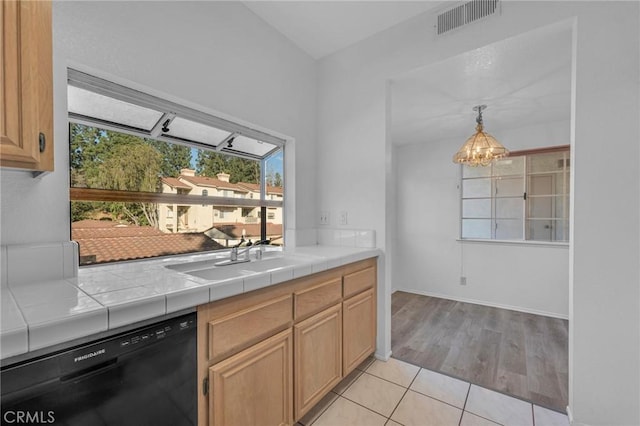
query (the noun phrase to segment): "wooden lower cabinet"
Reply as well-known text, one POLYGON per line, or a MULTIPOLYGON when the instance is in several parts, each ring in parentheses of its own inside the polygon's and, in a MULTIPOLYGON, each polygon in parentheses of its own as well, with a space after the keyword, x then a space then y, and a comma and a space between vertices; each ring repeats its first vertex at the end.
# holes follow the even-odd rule
POLYGON ((292 334, 290 328, 229 358, 210 367, 209 372, 210 389, 209 396, 209 417, 211 426, 252 426, 289 425, 293 423, 293 415, 292 334))
POLYGON ((343 375, 347 375, 352 371, 372 353, 374 352, 376 343, 376 301, 374 287, 357 295, 343 301, 343 375))
POLYGON ((315 405, 328 392, 342 380, 342 308, 339 303, 294 326, 294 344, 295 348, 294 361, 295 391, 294 418, 299 419, 315 405))
POLYGON ((375 351, 376 327, 376 259, 368 259, 254 291, 198 306, 198 426, 249 426, 292 425, 302 417, 348 374, 375 351))

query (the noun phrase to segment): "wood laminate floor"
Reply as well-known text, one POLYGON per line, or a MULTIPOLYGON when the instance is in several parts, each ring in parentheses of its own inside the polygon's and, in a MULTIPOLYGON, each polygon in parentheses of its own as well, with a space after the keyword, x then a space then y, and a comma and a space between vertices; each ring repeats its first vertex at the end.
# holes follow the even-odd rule
POLYGON ((568 400, 568 321, 553 318, 397 291, 392 296, 392 349, 393 357, 427 369, 440 372, 491 389, 521 398, 541 406, 565 412, 568 400))

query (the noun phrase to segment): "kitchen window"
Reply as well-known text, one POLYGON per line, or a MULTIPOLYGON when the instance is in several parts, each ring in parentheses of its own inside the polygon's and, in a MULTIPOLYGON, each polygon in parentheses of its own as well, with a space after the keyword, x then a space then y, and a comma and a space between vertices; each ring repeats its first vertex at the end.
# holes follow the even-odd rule
POLYGON ((514 152, 509 157, 495 161, 487 167, 462 166, 461 193, 461 239, 471 239, 519 241, 567 242, 569 238, 570 153, 568 145, 550 148, 527 151, 514 152))
POLYGON ((74 70, 68 69, 68 99, 70 154, 70 186, 72 239, 79 242, 81 265, 221 249, 249 241, 270 240, 271 244, 283 244, 283 188, 284 140, 262 132, 74 70), (247 216, 247 211, 266 212, 267 208, 280 212, 261 222, 258 214, 247 216), (279 175, 278 186, 268 176, 279 175))

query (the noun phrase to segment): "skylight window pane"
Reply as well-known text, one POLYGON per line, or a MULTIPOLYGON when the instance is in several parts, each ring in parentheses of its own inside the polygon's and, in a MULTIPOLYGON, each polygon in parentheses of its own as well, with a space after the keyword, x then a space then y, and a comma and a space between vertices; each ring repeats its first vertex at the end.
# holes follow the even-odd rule
POLYGON ((164 135, 178 138, 190 141, 204 143, 211 146, 216 146, 223 140, 230 135, 230 132, 225 131, 206 125, 196 122, 177 117, 170 123, 168 132, 164 133, 164 135))
POLYGON ((259 141, 255 139, 240 135, 235 138, 232 145, 233 150, 242 152, 261 157, 268 153, 278 146, 265 142, 259 141))
POLYGON ((74 86, 68 85, 68 112, 104 121, 143 130, 150 131, 153 127, 161 118, 163 114, 160 112, 122 101, 93 92, 82 89, 74 86))

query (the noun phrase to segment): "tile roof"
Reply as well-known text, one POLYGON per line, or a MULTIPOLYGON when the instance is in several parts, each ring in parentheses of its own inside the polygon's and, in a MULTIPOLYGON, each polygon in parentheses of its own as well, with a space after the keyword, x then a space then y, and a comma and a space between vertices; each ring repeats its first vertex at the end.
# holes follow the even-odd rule
MULTIPOLYGON (((260 193, 260 188, 259 184, 242 182, 238 182, 238 185, 246 188, 251 191, 260 193)), ((268 184, 266 190, 267 194, 277 194, 282 195, 283 193, 283 189, 282 187, 270 186, 268 184)))
POLYGON ((246 188, 239 185, 224 181, 215 178, 203 176, 190 176, 180 175, 179 179, 186 181, 198 186, 203 186, 214 187, 224 189, 229 189, 241 192, 249 192, 246 188))
POLYGON ((213 250, 224 247, 201 233, 164 233, 150 226, 138 226, 132 225, 124 226, 111 222, 86 220, 72 223, 72 239, 79 243, 81 258, 85 259, 89 256, 95 256, 95 260, 91 259, 81 264, 129 260, 159 256, 213 250))
MULTIPOLYGON (((174 188, 191 189, 193 188, 183 183, 186 181, 194 185, 219 188, 224 189, 229 189, 241 192, 260 192, 260 185, 256 183, 240 182, 235 184, 211 177, 201 176, 181 175, 177 178, 167 177, 162 178, 162 182, 174 188)), ((268 194, 283 194, 283 187, 267 186, 266 190, 268 194)))
POLYGON ((193 189, 190 186, 185 184, 177 178, 169 177, 162 177, 162 182, 174 188, 187 189, 193 189))
MULTIPOLYGON (((231 223, 221 223, 215 225, 212 229, 216 229, 219 231, 232 238, 241 238, 243 235, 243 230, 245 231, 244 238, 260 238, 261 232, 259 223, 253 224, 231 223)), ((267 237, 277 237, 282 236, 282 224, 276 224, 268 222, 267 225, 267 237)))

